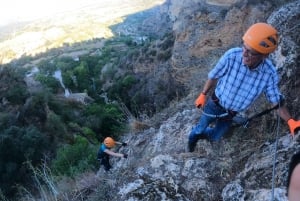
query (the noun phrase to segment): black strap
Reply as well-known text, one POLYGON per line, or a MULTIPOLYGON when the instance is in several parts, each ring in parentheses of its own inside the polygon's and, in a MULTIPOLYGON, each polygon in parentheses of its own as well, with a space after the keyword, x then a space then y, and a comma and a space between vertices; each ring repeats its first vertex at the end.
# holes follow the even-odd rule
POLYGON ((276 105, 273 107, 269 109, 267 109, 250 117, 249 116, 248 121, 252 120, 253 119, 264 115, 272 111, 273 110, 278 109, 279 108, 279 104, 277 105, 276 105))
POLYGON ((240 126, 247 127, 248 123, 255 118, 262 116, 272 111, 273 110, 278 109, 280 105, 279 103, 278 105, 276 105, 273 107, 269 109, 264 110, 261 112, 254 115, 250 117, 245 121, 241 124, 238 125, 240 126))

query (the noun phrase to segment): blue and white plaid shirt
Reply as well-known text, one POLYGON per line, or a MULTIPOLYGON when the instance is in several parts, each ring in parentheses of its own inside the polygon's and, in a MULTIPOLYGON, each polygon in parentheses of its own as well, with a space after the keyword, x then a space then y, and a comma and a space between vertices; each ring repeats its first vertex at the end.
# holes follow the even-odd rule
POLYGON ((214 68, 209 72, 208 77, 210 79, 218 79, 217 85, 215 91, 216 96, 219 98, 219 103, 226 109, 235 111, 239 112, 244 110, 248 108, 251 104, 254 101, 258 98, 261 93, 264 93, 269 101, 274 104, 280 103, 280 97, 281 95, 278 86, 279 79, 275 68, 271 61, 268 59, 263 60, 261 64, 257 68, 250 70, 247 66, 243 64, 242 59, 242 48, 232 48, 225 53, 220 59, 214 68))

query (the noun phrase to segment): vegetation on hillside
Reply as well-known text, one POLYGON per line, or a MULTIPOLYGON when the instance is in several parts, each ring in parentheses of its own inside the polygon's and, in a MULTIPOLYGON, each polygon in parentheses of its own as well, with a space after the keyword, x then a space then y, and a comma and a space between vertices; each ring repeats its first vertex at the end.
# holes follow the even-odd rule
POLYGON ((0 156, 0 189, 5 196, 12 197, 18 190, 17 186, 28 184, 32 184, 32 170, 43 164, 48 164, 55 176, 73 177, 87 170, 95 170, 98 164, 95 158, 98 147, 104 137, 111 136, 117 139, 126 129, 127 114, 121 108, 127 108, 130 114, 136 117, 145 114, 150 116, 164 107, 173 99, 179 96, 183 91, 168 72, 162 75, 151 73, 151 69, 143 69, 141 63, 146 64, 151 68, 156 65, 163 67, 163 63, 168 61, 171 55, 174 38, 171 34, 166 34, 162 39, 150 37, 141 39, 122 36, 106 42, 104 47, 76 58, 69 56, 56 56, 57 49, 33 57, 25 56, 9 64, 1 65, 0 78, 1 109, 0 118, 0 133, 1 137, 0 156), (85 93, 94 101, 88 104, 84 104, 62 97, 64 90, 59 82, 53 75, 57 70, 61 71, 64 86, 74 93, 85 93), (39 90, 32 91, 26 86, 25 78, 34 66, 40 70, 34 74, 34 80, 41 84, 39 90), (36 66, 32 62, 40 59, 36 66))
POLYGON ((1 138, 0 145, 0 174, 1 180, 0 187, 5 194, 10 196, 14 194, 16 185, 28 183, 31 179, 31 172, 29 171, 27 162, 34 166, 40 165, 43 160, 48 160, 49 164, 54 159, 53 167, 57 174, 63 174, 74 175, 87 168, 96 168, 95 155, 99 142, 105 137, 109 135, 117 138, 124 130, 125 117, 115 104, 107 104, 100 100, 88 105, 57 98, 52 92, 54 91, 51 84, 34 94, 30 94, 24 81, 25 70, 8 66, 2 67, 0 72, 1 82, 0 92, 2 99, 1 103, 0 124, 0 132, 1 138), (60 162, 58 161, 68 161, 67 165, 60 162), (67 155, 68 160, 62 157, 67 155))

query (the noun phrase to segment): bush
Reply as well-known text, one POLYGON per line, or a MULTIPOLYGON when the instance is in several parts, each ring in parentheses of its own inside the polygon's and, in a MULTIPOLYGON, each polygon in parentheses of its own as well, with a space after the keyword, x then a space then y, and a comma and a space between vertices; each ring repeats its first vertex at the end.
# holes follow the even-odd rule
POLYGON ((3 98, 9 101, 10 103, 15 104, 20 104, 24 103, 26 99, 29 95, 26 84, 24 81, 24 73, 25 73, 24 69, 19 69, 8 65, 9 66, 1 66, 0 77, 0 96, 3 101, 3 98))
POLYGON ((74 144, 68 144, 58 149, 56 157, 52 162, 52 170, 53 168, 55 174, 58 175, 64 175, 73 177, 85 171, 90 169, 94 169, 96 166, 96 156, 97 150, 96 146, 90 145, 86 139, 80 136, 77 136, 74 144))
POLYGON ((58 92, 59 88, 61 88, 60 82, 55 78, 54 77, 41 74, 39 74, 35 76, 35 79, 41 83, 42 83, 42 85, 50 90, 51 92, 56 93, 58 92))
POLYGON ((20 104, 24 103, 29 94, 25 86, 17 85, 15 85, 8 90, 6 94, 6 97, 8 101, 14 104, 20 104))
POLYGON ((25 183, 30 181, 28 170, 24 162, 29 161, 34 165, 38 165, 47 147, 47 139, 40 132, 35 126, 31 126, 24 128, 13 126, 0 133, 0 139, 1 137, 0 146, 0 187, 4 192, 4 194, 14 194, 15 190, 13 185, 25 183))
MULTIPOLYGON (((124 114, 120 111, 116 105, 110 104, 103 105, 97 104, 92 104, 87 107, 84 115, 85 117, 84 126, 87 127, 91 128, 93 131, 97 133, 97 134, 102 133, 106 135, 116 136, 124 130, 124 114)), ((97 136, 98 140, 102 138, 102 136, 97 136)))
POLYGON ((66 132, 66 128, 64 122, 62 121, 61 120, 60 116, 56 115, 54 112, 50 112, 47 116, 47 119, 45 123, 45 128, 47 132, 52 134, 53 135, 57 138, 63 138, 67 136, 66 132))
POLYGON ((27 103, 24 107, 19 119, 22 121, 27 123, 28 124, 39 125, 47 119, 47 114, 46 107, 49 97, 47 91, 46 91, 39 94, 36 94, 29 99, 28 99, 27 103))
POLYGON ((122 86, 126 88, 129 87, 130 87, 137 82, 134 76, 130 75, 128 75, 124 77, 122 81, 122 86))
POLYGON ((51 62, 47 60, 43 59, 42 61, 38 63, 38 67, 40 71, 40 73, 47 75, 48 74, 53 74, 57 69, 54 63, 51 62))
POLYGON ((89 78, 90 77, 89 74, 87 62, 81 62, 80 65, 75 67, 73 72, 76 77, 77 83, 77 89, 78 91, 82 91, 89 88, 92 84, 89 78))
POLYGON ((77 82, 78 83, 76 78, 73 72, 74 71, 69 70, 68 71, 62 72, 62 79, 64 84, 66 88, 73 90, 76 89, 77 85, 78 86, 77 82))

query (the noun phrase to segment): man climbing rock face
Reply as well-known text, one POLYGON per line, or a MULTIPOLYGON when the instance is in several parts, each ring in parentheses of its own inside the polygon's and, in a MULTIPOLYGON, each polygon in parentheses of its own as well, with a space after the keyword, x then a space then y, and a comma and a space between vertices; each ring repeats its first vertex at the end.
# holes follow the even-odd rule
POLYGON ((100 164, 104 166, 105 171, 109 171, 112 167, 109 160, 110 160, 110 156, 114 156, 123 158, 127 158, 127 154, 117 153, 114 152, 109 149, 112 149, 116 144, 120 145, 125 146, 128 144, 124 142, 121 142, 123 143, 114 140, 114 139, 110 137, 106 137, 103 142, 100 146, 98 151, 97 158, 100 162, 100 164))
POLYGON ((243 37, 243 46, 230 49, 222 56, 214 68, 208 74, 208 79, 205 84, 201 93, 195 102, 197 108, 203 108, 203 112, 198 123, 190 133, 188 141, 188 148, 190 152, 193 152, 199 139, 205 139, 214 141, 218 141, 229 129, 232 123, 232 119, 237 113, 245 110, 264 92, 269 102, 274 105, 278 105, 278 113, 281 118, 286 121, 290 129, 291 134, 294 135, 295 131, 300 127, 300 122, 293 119, 288 110, 283 104, 283 97, 279 90, 278 84, 279 80, 278 75, 274 66, 268 58, 269 54, 276 50, 278 43, 278 37, 277 30, 269 24, 263 23, 256 23, 249 28, 245 33, 243 37), (214 88, 211 96, 207 101, 207 95, 212 88, 214 88), (215 125, 213 128, 208 125, 215 121, 215 125))

